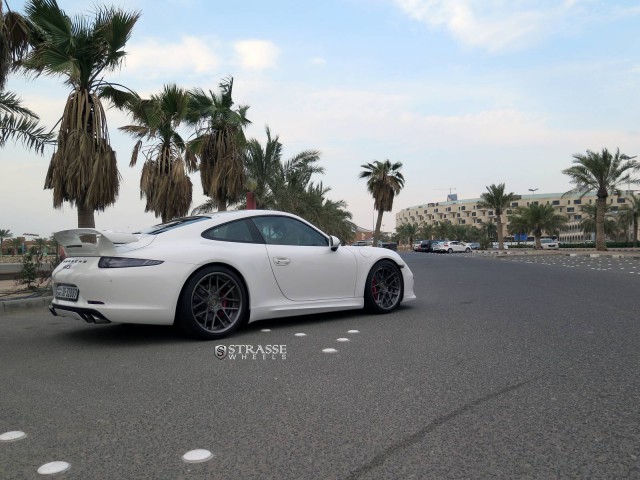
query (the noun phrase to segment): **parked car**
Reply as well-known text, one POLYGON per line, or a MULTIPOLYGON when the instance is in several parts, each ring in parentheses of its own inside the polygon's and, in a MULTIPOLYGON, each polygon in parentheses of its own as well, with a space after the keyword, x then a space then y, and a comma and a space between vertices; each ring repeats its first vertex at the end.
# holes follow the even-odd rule
POLYGON ((420 248, 422 241, 419 240, 415 242, 414 243, 412 247, 413 251, 417 252, 420 251, 420 248))
POLYGON ((389 249, 395 251, 397 250, 397 243, 395 242, 381 242, 380 245, 380 247, 389 249))
POLYGON ((466 244, 473 250, 479 250, 480 248, 480 243, 478 242, 470 242, 466 244))
POLYGON ((465 243, 460 241, 445 241, 438 244, 434 246, 434 251, 446 253, 451 253, 462 252, 471 253, 471 247, 465 243))
POLYGON ((543 250, 559 250, 559 242, 555 240, 551 239, 541 239, 541 245, 543 250))
POLYGON ((423 240, 420 244, 417 251, 422 252, 430 252, 434 251, 432 249, 433 245, 437 243, 443 241, 441 240, 423 240))
POLYGON ((80 319, 90 323, 123 323, 177 325, 190 335, 205 339, 217 339, 229 335, 244 323, 262 319, 363 308, 378 313, 387 313, 397 308, 401 302, 415 299, 413 273, 397 252, 379 248, 342 246, 338 238, 324 233, 303 219, 289 213, 259 210, 238 210, 180 218, 133 233, 109 232, 86 228, 58 231, 54 236, 68 256, 52 273, 53 300, 49 308, 53 315, 80 319), (97 236, 97 243, 84 242, 82 236, 97 236))

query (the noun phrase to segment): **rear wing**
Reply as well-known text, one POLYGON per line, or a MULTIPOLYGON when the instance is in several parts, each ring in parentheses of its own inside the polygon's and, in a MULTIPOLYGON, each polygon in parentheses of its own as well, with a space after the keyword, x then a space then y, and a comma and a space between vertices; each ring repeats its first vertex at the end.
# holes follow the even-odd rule
POLYGON ((137 235, 129 233, 102 231, 88 228, 66 230, 54 233, 54 238, 64 249, 67 256, 81 257, 84 256, 113 256, 117 254, 115 247, 116 244, 124 244, 136 242, 140 239, 137 235), (82 241, 81 236, 96 236, 96 243, 82 241))

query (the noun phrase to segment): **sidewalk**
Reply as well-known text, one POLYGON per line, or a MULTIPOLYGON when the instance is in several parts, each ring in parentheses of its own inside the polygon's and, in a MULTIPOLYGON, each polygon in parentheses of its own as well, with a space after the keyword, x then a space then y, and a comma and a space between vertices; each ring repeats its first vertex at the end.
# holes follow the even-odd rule
POLYGON ((626 250, 621 250, 611 249, 607 251, 598 251, 594 249, 570 249, 548 250, 518 249, 509 249, 501 251, 497 250, 475 251, 473 253, 478 255, 499 256, 525 256, 550 255, 573 256, 580 256, 612 258, 630 258, 640 260, 640 249, 626 250))
POLYGON ((28 289, 23 285, 18 284, 15 280, 0 280, 0 316, 26 308, 38 308, 47 307, 52 299, 51 289, 50 285, 45 285, 32 289, 28 289))

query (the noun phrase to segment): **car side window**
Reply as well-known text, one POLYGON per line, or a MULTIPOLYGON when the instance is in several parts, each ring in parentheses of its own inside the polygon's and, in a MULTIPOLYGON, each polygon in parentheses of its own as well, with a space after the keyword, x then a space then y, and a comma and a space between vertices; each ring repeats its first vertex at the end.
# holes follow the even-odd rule
POLYGON ((305 224, 293 218, 277 216, 263 216, 251 218, 267 244, 274 245, 313 246, 329 246, 328 239, 322 234, 305 224))
POLYGON ((231 242, 252 243, 264 243, 263 239, 257 233, 253 224, 249 220, 243 219, 217 226, 202 233, 202 237, 207 239, 214 240, 231 242))

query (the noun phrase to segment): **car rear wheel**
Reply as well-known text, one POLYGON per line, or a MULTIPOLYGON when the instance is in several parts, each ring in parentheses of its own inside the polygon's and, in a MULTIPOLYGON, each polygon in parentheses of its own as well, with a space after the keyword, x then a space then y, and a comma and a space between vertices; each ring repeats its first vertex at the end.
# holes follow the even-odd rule
POLYGON ((225 337, 235 331, 244 321, 247 313, 248 305, 248 297, 244 283, 236 273, 223 266, 209 266, 199 271, 188 281, 183 290, 179 305, 177 323, 186 334, 202 339, 217 339, 225 337))
POLYGON ((471 248, 467 247, 465 251, 465 253, 469 253, 471 252, 471 248))
POLYGON ((394 310, 400 305, 403 295, 403 282, 402 275, 399 268, 394 262, 387 260, 381 260, 373 266, 367 277, 364 297, 366 310, 376 313, 388 313, 394 310))
POLYGON ((452 252, 453 254, 453 249, 451 248, 450 247, 447 251, 447 253, 451 254, 452 252))

